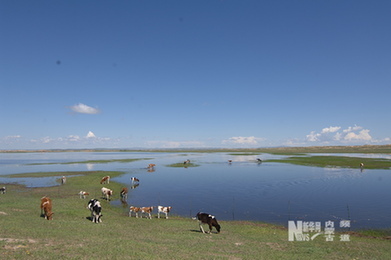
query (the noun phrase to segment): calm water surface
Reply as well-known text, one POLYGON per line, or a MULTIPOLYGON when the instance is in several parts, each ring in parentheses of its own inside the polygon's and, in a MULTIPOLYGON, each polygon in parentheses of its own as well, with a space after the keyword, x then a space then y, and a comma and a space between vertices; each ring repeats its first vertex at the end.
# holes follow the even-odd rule
MULTIPOLYGON (((1 175, 31 172, 70 171, 90 171, 95 170, 124 171, 123 175, 112 179, 131 188, 130 177, 134 176, 140 179, 140 186, 129 191, 128 204, 139 206, 165 205, 173 207, 173 214, 185 216, 193 216, 200 210, 216 215, 217 219, 232 220, 256 220, 286 225, 288 220, 324 221, 328 220, 337 221, 344 219, 352 219, 352 229, 367 228, 391 228, 391 170, 367 170, 335 168, 323 168, 264 162, 259 164, 254 161, 258 157, 263 159, 278 158, 274 155, 265 154, 254 156, 234 156, 223 153, 150 153, 146 152, 118 153, 113 152, 97 153, 67 152, 69 153, 34 153, 0 154, 0 183, 16 181, 30 187, 57 185, 56 178, 5 178, 1 175), (152 158, 129 163, 27 165, 31 163, 54 163, 93 160, 126 159, 128 158, 152 158), (172 168, 165 165, 184 161, 188 159, 201 166, 186 168, 172 168), (149 173, 145 167, 150 163, 156 163, 155 171, 149 173), (232 159, 233 163, 229 164, 227 159, 232 159)), ((370 157, 374 155, 353 155, 355 156, 370 157)), ((121 205, 118 200, 112 204, 121 205)), ((97 186, 98 193, 101 186, 97 186)))

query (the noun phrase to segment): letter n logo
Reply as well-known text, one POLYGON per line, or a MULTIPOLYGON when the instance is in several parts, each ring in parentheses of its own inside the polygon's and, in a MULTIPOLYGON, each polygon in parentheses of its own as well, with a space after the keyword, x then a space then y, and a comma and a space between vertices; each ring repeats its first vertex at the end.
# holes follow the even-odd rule
POLYGON ((288 221, 288 241, 295 241, 296 238, 296 241, 304 241, 306 240, 304 234, 303 236, 302 221, 297 221, 297 226, 296 226, 294 221, 288 221))

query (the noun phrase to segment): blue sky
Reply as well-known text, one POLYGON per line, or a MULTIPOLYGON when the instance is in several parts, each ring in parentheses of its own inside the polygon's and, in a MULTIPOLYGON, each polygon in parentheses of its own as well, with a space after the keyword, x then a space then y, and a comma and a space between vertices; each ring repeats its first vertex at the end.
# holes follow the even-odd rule
POLYGON ((391 144, 391 98, 391 1, 309 1, 226 1, 222 0, 196 1, 71 1, 15 1, 0 1, 0 121, 0 149, 103 148, 208 148, 335 145, 391 144))

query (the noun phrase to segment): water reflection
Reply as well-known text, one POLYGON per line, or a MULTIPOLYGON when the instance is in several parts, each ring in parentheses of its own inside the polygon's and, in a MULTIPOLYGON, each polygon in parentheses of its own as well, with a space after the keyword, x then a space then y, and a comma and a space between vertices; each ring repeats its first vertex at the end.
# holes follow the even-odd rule
POLYGON ((86 165, 87 171, 92 171, 94 168, 94 164, 90 163, 87 163, 86 165))

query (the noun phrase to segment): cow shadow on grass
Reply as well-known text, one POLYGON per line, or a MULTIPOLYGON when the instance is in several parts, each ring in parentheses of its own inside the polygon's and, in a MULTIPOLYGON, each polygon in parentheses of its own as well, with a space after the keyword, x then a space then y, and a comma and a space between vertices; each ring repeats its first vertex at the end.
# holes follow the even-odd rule
MULTIPOLYGON (((92 222, 93 221, 93 217, 89 216, 85 218, 87 219, 85 220, 88 220, 92 222)), ((100 216, 103 217, 103 215, 100 216)))
MULTIPOLYGON (((201 230, 191 229, 190 232, 199 233, 203 233, 201 230)), ((205 230, 205 234, 220 234, 218 232, 214 231, 210 232, 210 233, 206 231, 205 230)))

